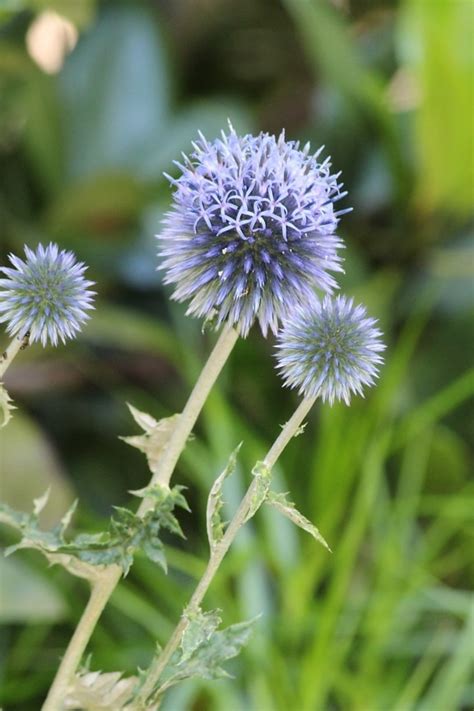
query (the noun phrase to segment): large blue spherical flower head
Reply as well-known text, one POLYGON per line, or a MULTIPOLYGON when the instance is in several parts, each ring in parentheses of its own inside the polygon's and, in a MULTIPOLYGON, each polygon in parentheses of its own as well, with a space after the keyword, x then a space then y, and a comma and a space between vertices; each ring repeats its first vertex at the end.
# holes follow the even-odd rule
POLYGON ((40 245, 35 252, 25 246, 26 261, 12 255, 8 256, 13 267, 0 267, 7 278, 0 279, 0 287, 4 287, 0 294, 0 322, 7 322, 7 331, 13 335, 24 336, 28 333, 30 342, 40 340, 44 347, 48 341, 54 345, 69 338, 73 338, 80 329, 83 322, 89 318, 87 311, 93 308, 92 301, 94 292, 89 289, 93 282, 86 280, 83 275, 86 269, 85 265, 77 260, 72 252, 61 250, 54 244, 50 244, 46 247, 40 245))
POLYGON ((360 305, 354 306, 353 300, 340 296, 333 299, 327 296, 322 300, 299 310, 288 319, 278 336, 277 354, 278 366, 287 386, 299 388, 299 393, 311 398, 318 396, 332 405, 336 400, 342 400, 349 405, 351 393, 363 395, 363 387, 372 385, 378 375, 378 367, 383 360, 380 354, 385 348, 381 340, 382 335, 374 319, 367 317, 365 308, 360 305))
POLYGON ((193 144, 194 152, 179 165, 182 174, 177 179, 169 178, 175 187, 172 209, 167 213, 160 241, 161 268, 166 269, 165 282, 176 286, 172 297, 179 301, 189 301, 188 313, 214 320, 217 326, 225 322, 236 327, 244 337, 257 318, 265 336, 269 328, 277 333, 279 322, 298 305, 315 299, 315 289, 331 292, 337 285, 331 272, 342 271, 338 251, 342 243, 335 233, 340 213, 335 210, 334 203, 343 196, 337 175, 331 175, 329 159, 319 163, 318 156, 309 154, 309 143, 301 151, 298 142, 286 141, 283 133, 277 138, 266 133, 239 137, 231 127, 229 133, 210 143, 200 133, 200 140, 193 144))

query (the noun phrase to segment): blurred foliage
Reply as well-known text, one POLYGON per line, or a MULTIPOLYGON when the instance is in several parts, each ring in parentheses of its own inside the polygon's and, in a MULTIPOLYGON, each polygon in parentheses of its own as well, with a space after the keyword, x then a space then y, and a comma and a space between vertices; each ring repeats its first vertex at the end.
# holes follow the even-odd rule
MULTIPOLYGON (((320 530, 334 552, 330 555, 268 506, 242 533, 209 594, 208 606, 222 609, 225 625, 262 614, 246 652, 232 663, 235 680, 191 681, 169 692, 163 711, 240 709, 313 711, 323 709, 452 711, 472 709, 473 567, 472 395, 474 375, 468 368, 473 345, 472 146, 473 67, 472 9, 468 0, 239 0, 157 0, 146 2, 94 2, 90 0, 7 0, 0 4, 0 263, 9 252, 53 238, 88 262, 99 292, 96 314, 79 341, 58 350, 33 348, 20 355, 5 379, 18 410, 0 437, 1 499, 24 509, 51 483, 49 522, 56 520, 76 493, 81 497, 77 526, 101 529, 113 506, 134 506, 128 491, 148 484, 145 459, 117 439, 132 427, 126 401, 160 419, 180 410, 214 339, 170 301, 157 273, 154 236, 171 195, 163 175, 201 129, 210 139, 231 119, 238 131, 286 128, 288 136, 326 145, 336 170, 342 170, 354 210, 340 225, 347 244, 344 287, 381 320, 389 347, 380 385, 367 400, 346 407, 318 407, 305 432, 285 453, 275 483, 320 530), (48 74, 33 60, 32 26, 46 9, 59 12, 76 26, 80 38, 58 73, 48 74)), ((270 367, 272 346, 254 331, 234 352, 179 464, 174 483, 185 483, 193 514, 179 515, 188 542, 166 547, 169 573, 140 557, 115 594, 91 643, 92 669, 133 673, 148 662, 156 641, 165 642, 206 561, 205 503, 211 484, 240 440, 244 440, 235 476, 225 481, 226 516, 236 505, 255 461, 261 458, 296 404, 270 367)), ((0 705, 5 709, 37 710, 86 599, 86 585, 56 569, 46 570, 38 553, 25 551, 2 564, 0 705)), ((1 531, 6 546, 17 541, 6 528, 1 531)), ((49 34, 42 52, 60 41, 49 34)))

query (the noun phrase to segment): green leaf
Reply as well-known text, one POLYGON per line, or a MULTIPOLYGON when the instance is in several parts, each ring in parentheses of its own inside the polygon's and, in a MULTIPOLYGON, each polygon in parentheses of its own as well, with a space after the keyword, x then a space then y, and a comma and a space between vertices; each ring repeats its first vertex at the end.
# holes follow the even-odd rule
POLYGON ((318 541, 329 551, 331 550, 329 546, 317 528, 302 514, 298 511, 293 503, 287 499, 286 493, 276 493, 270 491, 267 495, 265 503, 266 503, 272 506, 289 519, 296 525, 310 534, 318 541))
POLYGON ((12 417, 11 412, 14 409, 16 409, 14 405, 12 405, 12 400, 9 395, 2 383, 0 383, 0 428, 6 426, 12 417))
POLYGON ((167 563, 163 545, 161 541, 157 538, 153 539, 145 539, 142 545, 142 549, 146 557, 152 562, 157 563, 166 573, 167 569, 167 563))
POLYGON ((225 479, 229 477, 235 470, 237 459, 242 443, 240 443, 231 454, 225 468, 215 481, 210 491, 207 503, 206 521, 207 525, 207 533, 211 551, 215 548, 216 544, 221 540, 224 534, 224 523, 221 517, 221 511, 224 503, 222 497, 222 489, 225 479))
POLYGON ((264 502, 268 493, 271 481, 271 467, 264 461, 258 461, 252 469, 252 474, 254 477, 254 490, 250 505, 242 525, 252 518, 260 507, 264 502))
POLYGON ((150 415, 140 411, 129 403, 126 403, 133 417, 139 426, 144 430, 145 434, 119 438, 130 445, 138 449, 146 455, 149 467, 153 474, 159 474, 160 460, 166 446, 173 433, 180 415, 178 414, 157 421, 150 415))
POLYGON ((96 571, 84 561, 78 559, 75 555, 71 554, 67 543, 64 538, 64 523, 69 521, 76 504, 74 503, 71 508, 66 514, 59 525, 50 531, 42 531, 38 524, 38 517, 46 504, 49 496, 49 491, 41 497, 34 501, 34 511, 30 514, 16 511, 5 503, 0 503, 0 522, 11 526, 23 533, 20 542, 7 548, 5 552, 6 557, 21 548, 30 548, 40 551, 48 560, 52 564, 60 564, 72 574, 92 581, 96 579, 96 571))
POLYGON ((0 522, 7 523, 21 532, 22 536, 21 541, 7 549, 6 556, 22 548, 32 548, 38 550, 45 555, 51 564, 60 564, 73 574, 94 581, 98 576, 97 566, 118 564, 127 575, 136 554, 141 549, 150 560, 157 563, 166 571, 166 562, 159 532, 164 528, 178 535, 183 536, 180 525, 172 512, 175 506, 187 508, 187 502, 181 493, 182 487, 175 487, 170 490, 164 487, 154 486, 135 493, 148 498, 152 501, 152 505, 143 517, 125 508, 116 507, 107 531, 91 534, 80 534, 67 541, 65 537, 65 531, 72 517, 76 502, 65 514, 58 525, 49 531, 44 531, 39 527, 38 518, 41 511, 47 503, 48 494, 34 501, 34 511, 30 514, 15 511, 6 504, 0 504, 0 522))
POLYGON ((152 506, 142 517, 127 509, 116 507, 108 531, 97 534, 77 536, 69 545, 76 548, 78 556, 92 565, 115 564, 122 566, 125 575, 127 575, 137 551, 141 550, 151 561, 159 564, 166 573, 167 566, 162 543, 159 537, 161 529, 165 528, 171 532, 184 538, 180 525, 172 511, 176 505, 188 510, 187 502, 181 492, 183 487, 176 486, 172 489, 157 485, 130 493, 152 500, 152 506))
POLYGON ((163 677, 164 681, 151 697, 157 699, 165 690, 181 681, 197 677, 212 680, 230 676, 222 666, 226 661, 238 655, 245 644, 249 641, 256 618, 248 621, 232 625, 222 630, 216 629, 221 619, 216 611, 204 613, 199 609, 188 614, 188 621, 187 636, 181 648, 174 656, 165 670, 163 677))
POLYGON ((184 612, 187 620, 187 625, 184 631, 181 641, 181 661, 184 662, 189 660, 199 647, 208 642, 212 635, 219 626, 222 621, 217 611, 203 612, 199 607, 197 611, 184 612))
POLYGON ((171 532, 185 539, 180 524, 172 512, 176 505, 190 512, 189 505, 181 492, 187 487, 177 485, 171 489, 160 484, 155 484, 140 490, 130 491, 133 495, 151 500, 154 504, 153 509, 159 517, 160 525, 166 528, 171 532))

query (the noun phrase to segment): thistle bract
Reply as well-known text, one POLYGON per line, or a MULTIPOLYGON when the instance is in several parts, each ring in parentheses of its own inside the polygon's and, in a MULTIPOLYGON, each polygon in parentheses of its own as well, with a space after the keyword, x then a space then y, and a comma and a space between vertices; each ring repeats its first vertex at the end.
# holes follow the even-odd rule
POLYGON ((222 138, 209 143, 200 133, 200 140, 193 144, 194 152, 179 165, 182 173, 177 179, 169 178, 175 187, 173 204, 165 219, 165 226, 160 236, 161 268, 166 270, 165 283, 175 284, 174 300, 189 301, 188 314, 214 319, 217 326, 224 322, 234 325, 244 337, 257 318, 265 336, 269 328, 276 333, 280 320, 297 306, 315 298, 315 287, 329 293, 338 285, 330 272, 342 271, 337 251, 343 244, 335 234, 340 212, 335 211, 334 202, 343 196, 337 175, 331 175, 329 159, 319 163, 317 154, 309 155, 309 143, 301 151, 298 142, 286 141, 283 133, 277 138, 266 133, 239 137, 231 127, 228 134, 222 133, 222 138))
POLYGON ((72 252, 61 250, 54 244, 50 244, 46 247, 40 245, 35 252, 25 246, 25 261, 14 255, 8 256, 13 267, 0 267, 0 271, 7 277, 0 280, 0 322, 7 322, 7 330, 9 334, 23 336, 29 333, 29 340, 32 342, 40 340, 44 347, 48 341, 54 345, 76 335, 84 321, 89 318, 87 311, 93 308, 92 303, 94 292, 88 289, 94 284, 83 277, 86 268, 85 264, 78 262, 72 252))
POLYGON ((283 376, 287 386, 298 388, 300 393, 308 397, 318 396, 332 405, 336 400, 343 400, 349 405, 351 393, 363 394, 363 386, 371 386, 378 374, 378 366, 383 360, 379 354, 385 347, 381 340, 382 335, 374 319, 367 317, 365 308, 360 305, 354 307, 353 300, 340 296, 334 299, 327 296, 323 300, 298 310, 285 324, 279 335, 277 349, 278 368, 283 376))

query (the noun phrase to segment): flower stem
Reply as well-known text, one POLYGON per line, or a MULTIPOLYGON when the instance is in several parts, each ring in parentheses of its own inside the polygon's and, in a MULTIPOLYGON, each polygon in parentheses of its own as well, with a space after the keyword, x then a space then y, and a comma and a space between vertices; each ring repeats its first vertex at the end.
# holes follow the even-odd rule
MULTIPOLYGON (((164 452, 158 473, 152 477, 150 484, 158 483, 168 486, 176 464, 209 393, 231 352, 239 335, 237 331, 228 325, 223 330, 196 383, 164 452)), ((114 564, 103 568, 93 586, 89 602, 61 662, 42 711, 60 711, 70 682, 75 672, 99 618, 103 610, 121 577, 122 569, 114 564)), ((149 499, 144 499, 138 510, 138 515, 144 516, 153 504, 149 499)))
POLYGON ((85 649, 101 613, 121 576, 121 569, 117 566, 108 566, 106 571, 107 575, 99 579, 93 584, 89 600, 61 661, 59 669, 43 706, 43 711, 59 711, 63 709, 63 703, 67 693, 70 682, 80 662, 85 649))
MULTIPOLYGON (((221 541, 216 545, 211 554, 207 567, 194 592, 187 607, 185 612, 196 611, 199 607, 223 559, 240 529, 247 520, 258 485, 257 477, 254 477, 234 516, 229 524, 221 541)), ((138 700, 146 709, 146 702, 155 689, 162 673, 179 645, 187 623, 186 615, 183 615, 163 651, 151 664, 139 696, 138 700)), ((264 463, 271 470, 279 457, 289 442, 295 435, 304 419, 313 405, 316 398, 308 398, 303 400, 285 425, 264 459, 264 463)))
POLYGON ((16 336, 14 337, 5 351, 0 357, 0 380, 8 368, 19 351, 25 349, 29 344, 29 332, 25 336, 16 336))
MULTIPOLYGON (((188 438, 211 389, 229 356, 239 336, 238 331, 227 325, 222 332, 215 346, 196 383, 185 407, 177 420, 177 424, 163 454, 158 471, 151 479, 150 485, 157 484, 168 486, 173 472, 179 457, 185 446, 188 438)), ((139 515, 144 515, 153 504, 152 500, 145 498, 138 510, 139 515)))

